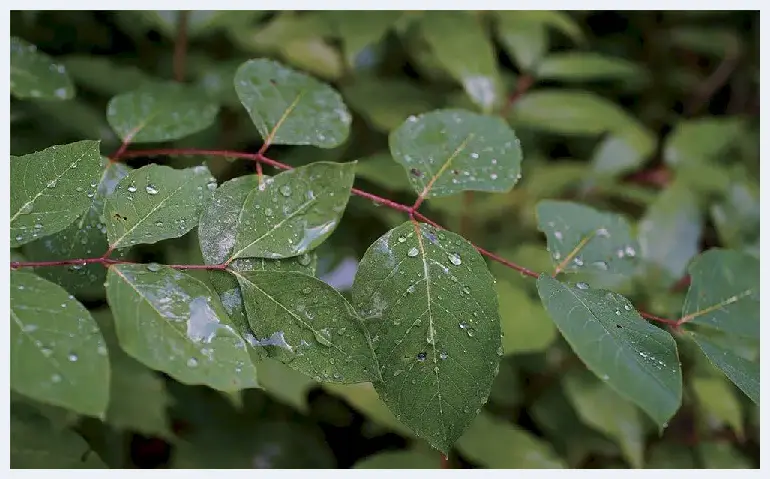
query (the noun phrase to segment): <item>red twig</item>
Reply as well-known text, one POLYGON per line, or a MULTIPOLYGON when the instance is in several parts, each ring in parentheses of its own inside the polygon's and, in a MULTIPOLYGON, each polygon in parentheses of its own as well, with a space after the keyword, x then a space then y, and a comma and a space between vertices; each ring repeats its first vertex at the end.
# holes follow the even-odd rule
POLYGON ((510 110, 514 104, 534 83, 534 78, 526 73, 518 79, 515 90, 509 96, 506 103, 500 111, 500 115, 504 118, 506 118, 510 112, 510 110))

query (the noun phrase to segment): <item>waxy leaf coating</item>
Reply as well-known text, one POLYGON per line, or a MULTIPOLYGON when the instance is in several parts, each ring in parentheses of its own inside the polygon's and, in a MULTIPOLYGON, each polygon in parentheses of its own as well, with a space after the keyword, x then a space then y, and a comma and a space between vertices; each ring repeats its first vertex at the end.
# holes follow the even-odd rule
POLYGON ((166 373, 178 381, 187 384, 200 384, 224 391, 234 391, 256 386, 256 370, 243 338, 236 331, 218 298, 203 283, 191 276, 164 266, 155 265, 122 264, 110 266, 107 284, 107 298, 115 319, 116 332, 123 350, 137 360, 152 368, 166 373))
POLYGON ((753 362, 748 360, 710 340, 706 336, 695 333, 691 333, 691 337, 695 341, 711 363, 724 372, 727 377, 756 404, 760 404, 760 370, 758 362, 753 362))
POLYGON ((271 271, 251 271, 236 274, 242 290, 248 320, 255 337, 249 339, 266 348, 269 355, 285 363, 290 367, 306 374, 318 381, 345 383, 355 383, 379 379, 379 373, 369 337, 360 320, 344 297, 330 286, 315 278, 300 273, 271 271))
POLYGON ((59 232, 71 224, 87 210, 92 202, 102 169, 98 141, 86 140, 65 145, 55 145, 38 152, 19 157, 11 156, 10 179, 11 187, 10 202, 10 247, 16 247, 42 237, 59 232))
POLYGON ((59 286, 26 271, 11 271, 10 383, 13 390, 41 402, 68 408, 81 414, 103 417, 107 409, 109 396, 110 367, 105 343, 98 326, 86 308, 59 286))
POLYGON ((621 215, 597 210, 580 204, 562 201, 544 200, 537 205, 538 228, 547 236, 548 249, 558 270, 566 272, 595 271, 623 274, 632 274, 635 269, 639 246, 632 236, 629 222, 621 215))
POLYGON ((51 57, 44 53, 39 51, 36 46, 16 37, 10 37, 10 91, 16 98, 25 99, 30 98, 44 100, 66 100, 75 96, 75 88, 63 65, 55 63, 51 57))
POLYGON ((355 175, 355 162, 347 163, 318 162, 306 166, 283 172, 274 177, 265 179, 263 184, 252 190, 246 200, 236 223, 237 235, 231 258, 256 257, 276 259, 298 256, 309 252, 321 244, 336 228, 347 205, 355 175))
POLYGON ((118 95, 110 100, 107 107, 107 120, 112 128, 124 142, 162 142, 180 139, 202 130, 213 124, 219 111, 219 106, 197 90, 177 83, 155 83, 143 85, 136 90, 118 95))
POLYGON ((564 337, 575 352, 591 371, 622 396, 638 405, 662 428, 681 405, 682 389, 681 370, 675 341, 671 335, 643 320, 627 299, 620 295, 609 291, 591 288, 584 283, 579 283, 574 287, 560 282, 547 275, 541 275, 537 282, 537 288, 544 306, 564 337))
POLYGON ((212 190, 216 188, 216 181, 205 166, 198 166, 181 170, 161 165, 152 164, 132 171, 120 181, 115 190, 105 201, 103 219, 107 229, 107 238, 112 248, 121 248, 137 244, 152 244, 165 239, 181 237, 196 226, 204 206, 210 198, 212 190))
POLYGON ((381 398, 398 419, 440 451, 447 452, 486 402, 503 353, 497 297, 493 279, 482 257, 471 244, 458 235, 420 223, 406 222, 383 235, 367 251, 360 263, 353 289, 353 301, 370 334, 381 369, 382 381, 374 383, 381 398))
POLYGON ((519 180, 522 152, 519 141, 513 130, 500 118, 482 115, 463 110, 449 109, 435 111, 407 119, 400 127, 391 133, 389 143, 394 160, 403 166, 416 193, 426 198, 448 196, 467 190, 494 192, 508 192, 519 180))
POLYGON ((321 82, 310 76, 268 59, 257 59, 247 61, 239 67, 235 75, 234 83, 236 92, 266 144, 301 145, 311 145, 323 148, 333 148, 343 143, 350 133, 351 116, 339 93, 327 84, 321 82))

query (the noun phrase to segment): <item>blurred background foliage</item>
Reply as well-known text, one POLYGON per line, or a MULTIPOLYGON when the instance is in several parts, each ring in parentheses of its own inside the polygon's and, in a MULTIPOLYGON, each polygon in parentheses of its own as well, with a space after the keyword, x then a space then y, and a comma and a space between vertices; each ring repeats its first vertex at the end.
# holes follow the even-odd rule
MULTIPOLYGON (((506 116, 521 138, 524 152, 523 178, 510 194, 472 193, 425 203, 426 215, 482 246, 538 272, 553 267, 535 220, 535 203, 544 198, 568 199, 623 213, 633 220, 642 246, 643 264, 632 278, 588 279, 596 286, 613 288, 653 314, 675 318, 686 290, 685 266, 699 250, 723 246, 759 255, 759 12, 613 12, 247 11, 144 12, 18 11, 11 13, 11 34, 29 41, 64 65, 76 84, 77 97, 63 102, 11 100, 11 154, 20 155, 80 139, 101 139, 105 156, 120 145, 105 121, 105 105, 113 95, 177 74, 223 105, 216 125, 167 147, 256 151, 262 141, 234 93, 233 73, 248 58, 270 57, 317 76, 338 88, 354 115, 352 137, 338 149, 273 146, 267 155, 294 166, 320 161, 358 161, 357 187, 410 205, 414 198, 402 168, 389 158, 386 135, 409 116, 438 108, 457 107, 506 116), (178 26, 185 23, 186 37, 179 46, 178 26)), ((537 299, 534 282, 498 264, 489 264, 497 280, 506 351, 489 402, 450 455, 451 467, 527 468, 544 467, 603 468, 753 468, 759 465, 759 410, 686 341, 678 341, 684 372, 684 405, 661 435, 641 412, 589 375, 559 335, 537 299)), ((205 388, 180 385, 122 354, 113 361, 112 404, 104 422, 11 396, 15 407, 59 434, 77 432, 109 467, 257 468, 436 468, 440 457, 393 418, 369 385, 320 385, 278 363, 265 360, 259 367, 262 389, 229 396, 205 388)), ((353 196, 338 231, 319 249, 319 276, 344 292, 351 285, 357 260, 376 238, 405 219, 402 214, 353 196)), ((202 263, 195 233, 133 251, 143 261, 202 263)), ((207 164, 220 181, 252 172, 252 164, 209 157, 207 164)), ((73 291, 98 317, 106 315, 103 288, 73 291)), ((734 345, 746 357, 757 358, 758 343, 734 345)), ((200 158, 161 159, 177 167, 196 163, 200 158)), ((161 158, 138 158, 129 162, 136 167, 161 158)), ((68 274, 99 274, 98 267, 68 274)), ((205 270, 194 273, 207 281, 205 270)))

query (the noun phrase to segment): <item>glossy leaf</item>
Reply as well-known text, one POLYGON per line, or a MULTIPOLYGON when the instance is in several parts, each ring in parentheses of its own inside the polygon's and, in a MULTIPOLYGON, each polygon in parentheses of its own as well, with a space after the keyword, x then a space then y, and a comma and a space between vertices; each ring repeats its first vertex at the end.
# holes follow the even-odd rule
POLYGON ((713 203, 710 208, 711 218, 723 245, 730 248, 741 249, 748 252, 758 251, 759 247, 760 225, 760 200, 759 185, 744 181, 729 180, 730 184, 722 199, 713 203))
POLYGON ((131 356, 151 368, 164 372, 183 384, 202 384, 224 391, 233 391, 256 386, 256 371, 243 339, 234 329, 220 301, 203 283, 188 275, 164 266, 124 264, 110 266, 107 284, 107 298, 115 318, 116 332, 123 350, 131 356))
MULTIPOLYGON (((186 33, 191 37, 197 37, 221 29, 225 29, 248 24, 259 19, 268 12, 239 10, 233 11, 199 10, 186 11, 186 33)), ((180 17, 182 12, 177 10, 153 10, 139 12, 144 18, 168 37, 174 39, 178 32, 180 17)))
POLYGON ((734 335, 756 338, 760 338, 760 300, 759 293, 760 276, 759 259, 747 254, 728 250, 712 249, 697 257, 690 265, 688 269, 691 278, 690 285, 682 311, 682 322, 696 324, 734 335))
POLYGON ((506 355, 537 352, 545 350, 556 338, 556 328, 541 305, 530 298, 525 290, 515 287, 506 281, 498 281, 496 285, 503 334, 502 343, 506 355))
POLYGON ((406 222, 383 235, 368 250, 360 262, 352 293, 354 304, 369 330, 381 368, 382 380, 374 385, 381 398, 398 419, 437 449, 446 452, 471 422, 487 399, 502 353, 497 299, 492 278, 482 257, 469 243, 454 233, 437 230, 427 224, 406 222))
POLYGON ((563 381, 566 393, 581 420, 588 425, 600 431, 618 442, 625 457, 634 468, 642 468, 645 445, 643 419, 637 408, 605 385, 592 378, 584 378, 579 375, 573 374, 565 377, 563 381))
POLYGON ((411 115, 415 115, 427 112, 439 105, 438 98, 425 89, 410 81, 373 78, 360 78, 354 83, 341 89, 345 99, 350 104, 352 109, 363 116, 372 127, 383 132, 388 133, 398 127, 411 115))
POLYGON ((728 442, 715 440, 701 442, 698 446, 698 449, 703 462, 703 468, 720 470, 729 469, 754 469, 755 467, 746 456, 742 454, 741 449, 728 442))
POLYGON ((588 271, 593 272, 605 272, 629 275, 634 273, 639 246, 632 236, 629 223, 622 215, 601 211, 580 204, 562 201, 544 200, 537 205, 538 229, 545 233, 553 261, 557 271, 572 272, 588 271))
POLYGON ((267 59, 255 59, 242 64, 237 70, 234 81, 236 92, 266 144, 287 145, 311 145, 323 148, 333 148, 343 143, 349 135, 351 120, 351 116, 340 95, 331 87, 307 75, 267 59))
POLYGON ((571 17, 569 13, 561 11, 537 10, 524 10, 520 11, 501 11, 495 12, 499 18, 503 21, 519 24, 542 25, 557 31, 569 38, 574 42, 579 43, 585 40, 584 35, 578 23, 571 17))
POLYGON ((522 71, 529 72, 535 69, 538 63, 548 51, 548 36, 546 26, 540 22, 532 22, 515 14, 526 12, 496 12, 500 18, 496 29, 498 38, 505 49, 522 71))
POLYGON ((107 105, 107 120, 113 129, 124 142, 162 142, 180 139, 205 129, 213 124, 219 111, 219 106, 195 89, 175 83, 156 83, 143 85, 135 90, 120 94, 112 98, 107 105))
POLYGON ((235 244, 230 258, 257 257, 274 259, 298 256, 311 251, 328 238, 337 226, 347 204, 354 178, 355 163, 335 163, 319 162, 280 173, 274 177, 266 179, 261 187, 253 189, 247 198, 235 226, 237 232, 235 244))
POLYGON ((10 37, 10 90, 12 95, 20 99, 32 98, 46 100, 66 100, 75 96, 75 89, 66 71, 65 67, 57 63, 48 55, 38 50, 36 46, 16 37, 10 37))
POLYGON ((703 222, 697 198, 692 190, 679 183, 674 183, 663 191, 645 213, 638 225, 638 235, 642 259, 667 273, 671 281, 678 280, 684 273, 689 262, 699 251, 703 222))
POLYGON ((109 309, 105 308, 92 313, 106 341, 110 363, 111 372, 110 383, 110 400, 105 421, 114 428, 137 432, 142 434, 168 438, 172 438, 171 426, 166 410, 172 400, 166 390, 164 379, 153 370, 135 360, 123 351, 116 336, 114 319, 109 309))
POLYGON ((416 193, 426 198, 448 196, 467 190, 497 192, 509 192, 519 179, 522 154, 519 140, 516 135, 501 119, 461 110, 440 110, 415 117, 411 117, 390 135, 389 142, 391 152, 395 161, 404 167, 416 193))
POLYGON ((565 53, 554 53, 545 58, 537 67, 536 76, 541 79, 547 80, 574 81, 620 79, 637 79, 645 73, 635 64, 622 58, 605 56, 597 53, 585 52, 567 52, 565 53))
POLYGON ((743 122, 735 118, 699 118, 678 123, 666 140, 663 155, 664 161, 669 165, 675 167, 688 165, 693 166, 698 166, 712 159, 717 158, 723 153, 730 144, 735 142, 743 126, 743 122))
POLYGON ((322 38, 315 37, 305 39, 293 40, 279 47, 286 62, 302 71, 326 80, 334 80, 339 78, 344 72, 344 64, 338 49, 322 38))
POLYGON ((488 37, 479 19, 465 12, 445 11, 436 11, 422 19, 421 24, 423 37, 430 47, 435 58, 449 73, 456 80, 462 84, 470 99, 486 113, 490 112, 501 103, 503 98, 496 57, 492 43, 488 37), (456 32, 463 32, 458 36, 456 32))
POLYGON ((734 392, 733 388, 724 376, 719 377, 697 377, 692 380, 692 389, 700 410, 710 421, 714 419, 730 426, 739 438, 744 438, 743 417, 740 403, 734 392))
POLYGON ((215 180, 205 166, 198 166, 181 170, 162 165, 151 164, 132 171, 118 183, 113 193, 106 198, 102 220, 106 225, 107 237, 112 248, 122 248, 136 244, 152 244, 165 239, 176 238, 184 235, 196 226, 204 206, 210 200, 211 192, 216 186, 215 180))
POLYGON ((392 451, 378 452, 355 463, 353 469, 437 469, 440 465, 440 458, 438 453, 431 454, 425 451, 415 450, 398 450, 392 451))
POLYGON ((88 311, 61 287, 26 271, 12 271, 11 276, 10 383, 13 390, 41 402, 67 408, 82 414, 103 417, 108 407, 110 370, 105 343, 96 323, 88 311))
POLYGON ((367 383, 350 384, 328 383, 321 383, 324 390, 347 401, 352 408, 366 416, 369 420, 407 437, 413 437, 412 431, 401 423, 380 399, 377 393, 371 383, 367 383))
POLYGON ((618 294, 603 290, 593 289, 581 282, 575 287, 564 284, 546 275, 541 275, 537 283, 538 291, 548 313, 574 351, 591 371, 622 396, 636 404, 650 416, 660 427, 664 426, 680 406, 682 393, 680 365, 675 341, 667 332, 644 321, 625 297, 618 294))
POLYGON ((259 345, 265 347, 270 356, 319 381, 353 383, 379 379, 379 373, 370 338, 349 303, 334 289, 316 278, 299 273, 267 271, 250 271, 236 274, 242 291, 248 321, 259 345))
POLYGON ((591 161, 592 170, 603 177, 615 177, 635 170, 643 164, 654 151, 656 145, 653 137, 643 134, 639 134, 639 130, 630 129, 606 136, 597 147, 593 154, 591 161))
MULTIPOLYGON (((25 245, 24 251, 30 261, 69 260, 75 258, 88 258, 100 255, 108 249, 105 226, 101 221, 105 197, 112 194, 119 181, 129 173, 130 169, 125 165, 102 158, 102 174, 95 194, 89 193, 92 197, 90 208, 75 222, 60 232, 25 245)), ((35 273, 63 287, 76 296, 89 299, 104 297, 104 283, 106 276, 106 270, 102 264, 92 264, 35 268, 35 273)))
POLYGON ((716 343, 703 335, 694 333, 690 333, 692 338, 698 345, 707 358, 719 369, 755 403, 759 405, 760 389, 760 372, 759 363, 749 361, 723 346, 716 343))
POLYGON ((10 191, 10 247, 16 247, 42 237, 59 232, 71 224, 88 209, 91 204, 101 172, 99 146, 99 142, 86 140, 65 145, 57 145, 38 152, 19 157, 11 156, 10 183, 15 186, 10 191))
POLYGON ((104 95, 113 96, 127 91, 134 90, 153 81, 150 77, 136 67, 118 64, 112 61, 111 57, 103 56, 81 55, 73 55, 62 58, 69 74, 75 82, 93 91, 104 95))
POLYGON ((10 468, 15 469, 102 469, 107 467, 83 438, 71 430, 57 427, 44 417, 28 410, 20 410, 15 404, 10 413, 10 468))
POLYGON ((353 68, 356 64, 356 59, 367 47, 380 41, 402 13, 398 11, 346 11, 338 10, 324 12, 337 36, 342 40, 344 54, 347 64, 353 68))
MULTIPOLYGON (((413 189, 401 166, 394 161, 390 153, 383 152, 361 159, 357 160, 356 171, 356 177, 364 179, 392 191, 402 191, 407 192, 413 189)), ((399 218, 399 225, 400 223, 402 218, 399 218)))
POLYGON ((485 413, 478 416, 458 442, 457 447, 463 455, 487 468, 504 469, 558 469, 566 467, 563 461, 556 455, 548 444, 521 428, 485 413))

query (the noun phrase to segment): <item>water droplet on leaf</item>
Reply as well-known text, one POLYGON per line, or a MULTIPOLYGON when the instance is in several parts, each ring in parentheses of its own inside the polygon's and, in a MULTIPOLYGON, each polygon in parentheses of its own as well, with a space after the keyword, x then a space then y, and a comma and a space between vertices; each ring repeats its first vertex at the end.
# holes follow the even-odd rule
POLYGON ((577 288, 580 289, 584 290, 589 288, 589 286, 587 283, 583 282, 578 282, 576 285, 577 288))
POLYGON ((412 247, 407 253, 408 256, 411 257, 415 257, 419 254, 419 250, 415 247, 412 247))
POLYGON ((151 195, 155 195, 158 193, 158 189, 153 185, 152 184, 148 184, 146 187, 146 192, 151 195))
POLYGON ((448 256, 449 261, 456 266, 461 264, 462 262, 460 256, 455 253, 449 253, 448 256))

